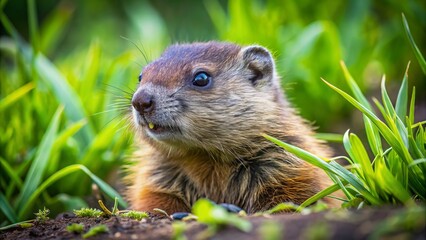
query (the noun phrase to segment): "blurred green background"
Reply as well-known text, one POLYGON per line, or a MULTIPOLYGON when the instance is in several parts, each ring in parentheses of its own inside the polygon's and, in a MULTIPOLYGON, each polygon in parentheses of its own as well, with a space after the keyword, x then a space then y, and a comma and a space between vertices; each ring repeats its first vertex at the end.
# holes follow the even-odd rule
POLYGON ((405 14, 411 28, 411 32, 421 51, 426 53, 426 1, 416 0, 401 1, 397 0, 378 1, 364 0, 338 1, 284 1, 274 0, 254 1, 232 0, 126 1, 77 0, 9 1, 1 0, 0 70, 0 153, 0 225, 12 222, 10 215, 16 214, 14 221, 30 217, 39 207, 48 206, 55 213, 86 205, 86 196, 91 194, 91 179, 81 173, 68 174, 50 185, 32 202, 28 211, 17 214, 26 200, 23 192, 38 189, 50 175, 76 162, 84 165, 97 176, 117 186, 117 173, 131 152, 132 134, 126 117, 132 92, 136 87, 138 75, 144 65, 159 56, 170 43, 215 40, 222 40, 245 44, 261 44, 273 52, 286 94, 300 113, 317 127, 319 132, 343 133, 348 128, 356 130, 362 127, 360 114, 321 81, 320 77, 345 90, 344 80, 339 61, 343 60, 362 89, 367 96, 378 96, 381 76, 385 73, 389 92, 395 95, 408 63, 412 61, 409 72, 409 85, 417 88, 417 119, 426 119, 426 82, 403 29, 401 13, 405 14))

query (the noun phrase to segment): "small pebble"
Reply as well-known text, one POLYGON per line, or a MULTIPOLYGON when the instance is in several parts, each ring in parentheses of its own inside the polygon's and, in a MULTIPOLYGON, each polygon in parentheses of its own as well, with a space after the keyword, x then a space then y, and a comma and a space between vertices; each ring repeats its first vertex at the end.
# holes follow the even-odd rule
POLYGON ((175 212, 177 213, 173 213, 171 216, 172 219, 175 220, 181 220, 186 217, 190 215, 189 214, 188 212, 175 212))
POLYGON ((229 212, 234 213, 238 213, 244 210, 239 207, 235 205, 226 203, 220 203, 222 204, 218 204, 223 207, 229 212))

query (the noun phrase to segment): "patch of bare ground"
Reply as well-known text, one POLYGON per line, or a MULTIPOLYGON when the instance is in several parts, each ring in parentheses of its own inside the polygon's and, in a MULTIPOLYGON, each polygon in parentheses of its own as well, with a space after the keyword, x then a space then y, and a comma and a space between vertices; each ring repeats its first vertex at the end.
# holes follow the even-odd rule
MULTIPOLYGON (((250 216, 246 218, 252 223, 252 230, 246 233, 232 227, 225 226, 216 232, 211 239, 227 239, 238 240, 263 239, 267 236, 277 239, 365 239, 369 238, 386 239, 426 239, 425 208, 416 208, 416 213, 411 209, 383 207, 385 208, 367 208, 360 210, 350 210, 328 211, 304 215, 297 213, 280 214, 269 216, 250 216)), ((98 234, 87 239, 171 239, 173 235, 172 221, 166 218, 150 218, 139 221, 120 217, 100 218, 86 218, 76 217, 72 214, 62 214, 61 216, 43 223, 36 223, 31 227, 9 229, 0 233, 0 239, 82 239, 83 234, 96 225, 103 224, 108 227, 108 232, 98 234), (80 223, 84 225, 83 233, 71 233, 65 228, 72 223, 80 223)), ((185 238, 190 239, 197 239, 207 236, 206 231, 207 227, 194 221, 186 222, 185 238)))

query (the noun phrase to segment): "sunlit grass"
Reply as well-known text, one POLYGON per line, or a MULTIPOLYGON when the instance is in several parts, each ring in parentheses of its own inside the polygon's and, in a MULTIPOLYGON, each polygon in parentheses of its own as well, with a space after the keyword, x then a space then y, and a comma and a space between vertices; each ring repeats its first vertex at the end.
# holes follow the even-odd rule
POLYGON ((368 146, 360 140, 358 136, 348 130, 344 135, 343 142, 348 157, 338 157, 331 159, 323 159, 295 146, 290 145, 270 136, 265 135, 265 137, 292 153, 325 171, 336 184, 307 200, 300 207, 304 207, 340 189, 342 190, 348 200, 342 205, 348 207, 352 206, 396 204, 412 204, 416 201, 426 201, 426 195, 426 137, 424 129, 425 122, 414 123, 415 88, 413 88, 410 104, 408 100, 408 68, 404 76, 399 93, 394 107, 386 91, 384 77, 382 81, 382 102, 374 98, 374 102, 381 116, 379 116, 361 92, 342 62, 342 67, 347 82, 352 90, 354 97, 325 81, 325 83, 363 113, 368 146), (348 161, 351 167, 344 167, 336 162, 337 159, 344 159, 348 161))
MULTIPOLYGON (((0 43, 1 51, 6 53, 7 67, 1 67, 2 81, 8 81, 0 89, 1 134, 0 139, 1 154, 0 195, 1 225, 24 220, 31 216, 34 211, 42 206, 49 206, 53 214, 87 206, 83 197, 90 192, 93 182, 111 199, 117 196, 122 207, 127 205, 116 191, 103 180, 120 168, 131 142, 130 134, 126 133, 125 115, 129 96, 128 83, 134 78, 129 76, 130 71, 121 71, 119 67, 133 65, 135 55, 126 52, 120 57, 103 61, 101 48, 94 41, 89 51, 71 56, 62 63, 54 63, 42 54, 40 43, 46 41, 40 34, 37 24, 36 7, 33 1, 28 1, 30 36, 30 43, 26 43, 5 14, 1 11, 1 23, 11 38, 0 43), (84 66, 88 62, 86 72, 75 71, 75 67, 84 66), (71 66, 67 61, 74 62, 71 66)), ((58 26, 48 25, 56 29, 58 26)))

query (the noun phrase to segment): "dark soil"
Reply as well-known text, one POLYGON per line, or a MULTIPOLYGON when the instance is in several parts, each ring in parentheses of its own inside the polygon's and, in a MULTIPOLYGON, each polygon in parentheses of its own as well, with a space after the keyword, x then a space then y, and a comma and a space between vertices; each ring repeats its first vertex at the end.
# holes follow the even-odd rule
MULTIPOLYGON (((426 230, 425 222, 426 214, 425 207, 413 209, 391 208, 369 209, 346 211, 311 213, 306 215, 291 213, 268 216, 251 216, 246 218, 252 223, 253 227, 250 232, 244 233, 233 227, 226 226, 222 228, 213 235, 212 239, 230 239, 234 240, 245 239, 275 239, 364 239, 368 238, 379 239, 426 239, 426 230)), ((33 227, 25 228, 19 227, 0 232, 0 239, 82 239, 82 234, 71 233, 66 230, 66 226, 73 223, 82 223, 85 227, 84 233, 92 226, 104 224, 109 228, 109 232, 99 234, 88 239, 170 239, 173 235, 172 221, 166 218, 151 218, 140 221, 117 217, 103 218, 82 218, 69 214, 63 214, 54 220, 49 220, 43 223, 34 223, 33 227)), ((189 239, 198 239, 207 236, 207 227, 194 221, 186 222, 185 236, 189 239)))

